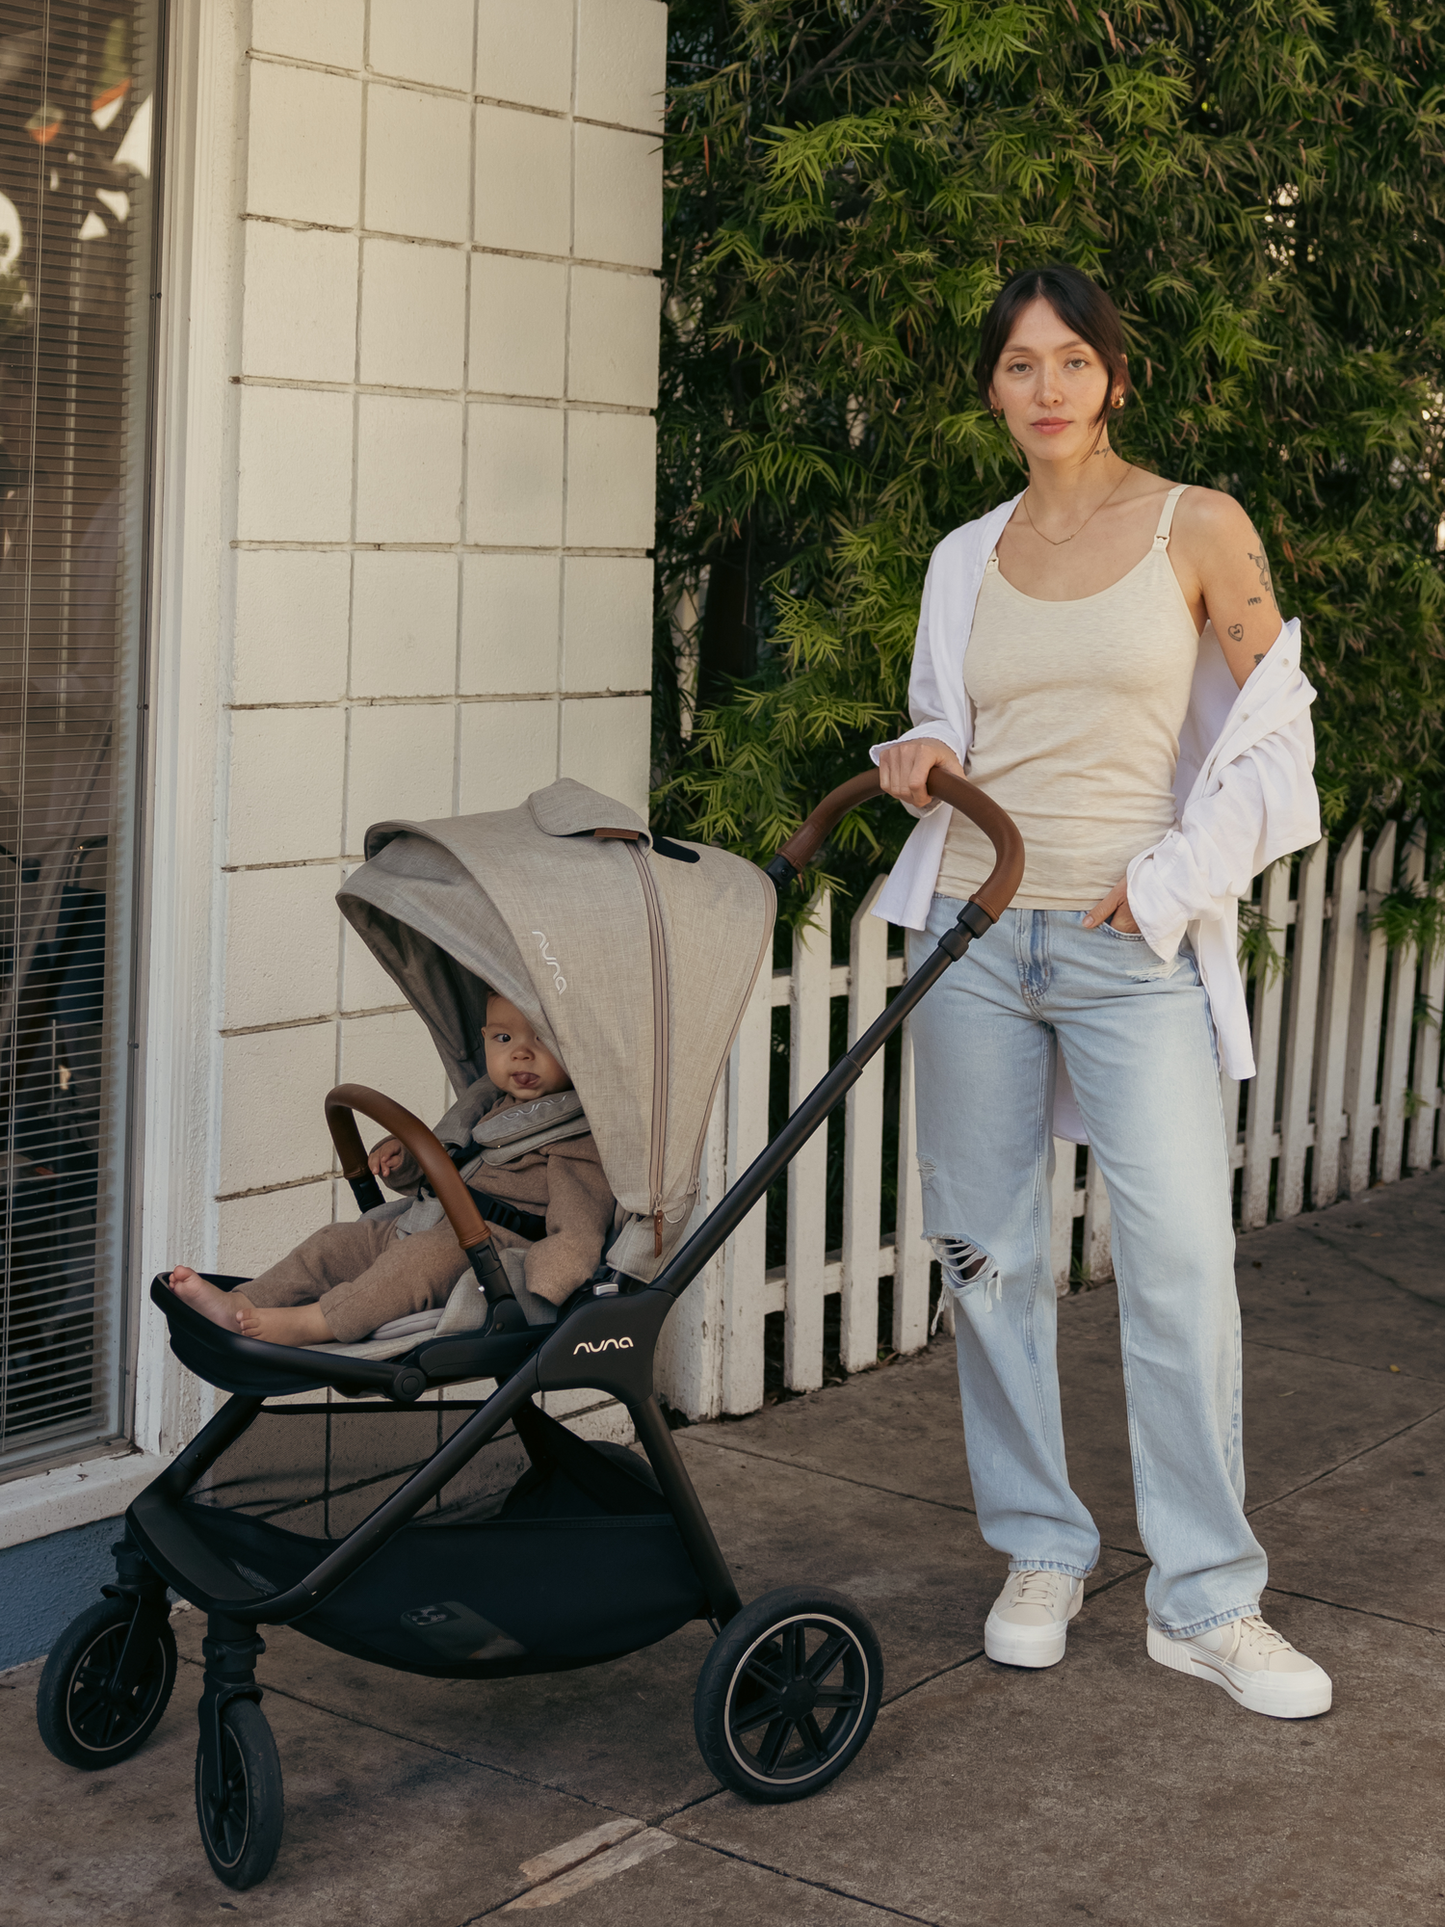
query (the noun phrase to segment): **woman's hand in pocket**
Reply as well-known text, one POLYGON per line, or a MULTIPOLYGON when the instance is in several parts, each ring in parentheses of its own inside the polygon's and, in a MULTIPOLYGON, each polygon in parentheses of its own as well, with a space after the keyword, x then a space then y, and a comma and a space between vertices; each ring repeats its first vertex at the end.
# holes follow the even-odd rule
POLYGON ((1093 929, 1107 922, 1117 931, 1123 934, 1139 934, 1139 927, 1131 912, 1128 899, 1126 879, 1122 879, 1107 895, 1096 903, 1086 914, 1083 921, 1083 928, 1093 929))

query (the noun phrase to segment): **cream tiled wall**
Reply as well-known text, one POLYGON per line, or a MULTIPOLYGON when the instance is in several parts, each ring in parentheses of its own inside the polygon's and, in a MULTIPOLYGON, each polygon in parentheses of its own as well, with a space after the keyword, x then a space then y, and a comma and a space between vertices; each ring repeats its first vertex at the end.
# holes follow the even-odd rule
POLYGON ((563 773, 645 807, 662 180, 659 138, 666 7, 646 0, 254 0, 245 81, 236 494, 223 871, 225 926, 218 1201, 220 1266, 249 1273, 351 1202, 333 1176, 320 1099, 338 1078, 375 1084, 432 1121, 451 1099, 427 1034, 368 955, 344 933, 333 899, 372 821, 505 807, 563 773))

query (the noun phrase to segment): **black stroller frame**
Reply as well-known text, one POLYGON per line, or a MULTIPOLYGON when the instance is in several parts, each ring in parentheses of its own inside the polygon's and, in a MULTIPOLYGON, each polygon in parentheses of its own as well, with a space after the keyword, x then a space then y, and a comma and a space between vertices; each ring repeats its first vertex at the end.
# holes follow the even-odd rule
MULTIPOLYGON (((110 1765, 134 1752, 156 1727, 173 1685, 177 1656, 168 1616, 168 1586, 208 1615, 196 1772, 197 1815, 212 1868, 233 1889, 250 1886, 270 1871, 283 1824, 280 1772, 255 1673, 263 1625, 286 1625, 407 1670, 486 1678, 597 1662, 614 1652, 553 1661, 511 1650, 460 1665, 427 1667, 353 1646, 306 1625, 510 1421, 531 1453, 560 1452, 583 1489, 602 1480, 602 1509, 618 1510, 617 1479, 643 1493, 646 1511, 671 1518, 696 1593, 686 1617, 709 1618, 718 1635, 699 1680, 694 1719, 703 1756, 721 1780, 752 1800, 789 1800, 810 1793, 841 1773, 865 1742, 882 1692, 882 1657, 874 1630, 852 1602, 818 1587, 780 1589, 745 1608, 652 1386, 655 1344, 675 1301, 740 1224, 930 988, 1000 916, 1022 875, 1023 847, 1014 824, 969 783, 934 769, 928 789, 973 819, 994 843, 995 871, 880 1016, 832 1068, 650 1285, 615 1275, 555 1326, 527 1326, 481 1218, 442 1147, 421 1122, 378 1092, 344 1084, 327 1097, 327 1115, 346 1175, 363 1210, 381 1201, 353 1117, 357 1109, 404 1139, 445 1204, 490 1307, 483 1331, 425 1339, 399 1359, 372 1359, 252 1341, 205 1320, 157 1278, 150 1289, 181 1361, 233 1396, 129 1508, 113 1586, 63 1634, 46 1665, 37 1712, 51 1752, 80 1768, 110 1765), (352 1410, 393 1412, 435 1389, 494 1377, 491 1397, 444 1405, 471 1415, 345 1538, 281 1588, 249 1584, 203 1534, 187 1498, 273 1397, 324 1387, 377 1402, 352 1410), (549 1421, 531 1402, 540 1394, 580 1387, 614 1397, 626 1408, 652 1477, 627 1453, 631 1473, 549 1421)), ((775 886, 796 882, 844 813, 880 792, 872 770, 831 793, 767 868, 775 886)))

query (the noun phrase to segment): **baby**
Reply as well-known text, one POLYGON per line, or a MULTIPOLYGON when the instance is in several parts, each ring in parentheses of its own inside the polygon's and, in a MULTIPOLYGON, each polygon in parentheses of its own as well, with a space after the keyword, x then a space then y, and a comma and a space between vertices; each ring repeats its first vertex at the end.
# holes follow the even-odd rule
MULTIPOLYGON (((389 1137, 372 1148, 368 1166, 391 1190, 417 1198, 411 1208, 325 1226, 242 1290, 221 1291, 184 1264, 171 1271, 169 1283, 183 1301, 209 1319, 251 1337, 293 1346, 358 1341, 391 1321, 443 1303, 469 1264, 438 1202, 419 1193, 423 1174, 397 1138, 389 1137)), ((524 1246, 527 1289, 558 1306, 592 1276, 613 1218, 614 1204, 586 1118, 564 1103, 559 1134, 536 1149, 507 1156, 505 1112, 571 1088, 569 1074, 514 1005, 495 993, 487 1000, 484 1039, 487 1078, 472 1085, 439 1123, 435 1133, 445 1143, 480 1147, 461 1166, 462 1178, 489 1196, 501 1216, 522 1219, 527 1234, 487 1218, 498 1247, 524 1246), (577 1134, 564 1134, 570 1120, 577 1134)))

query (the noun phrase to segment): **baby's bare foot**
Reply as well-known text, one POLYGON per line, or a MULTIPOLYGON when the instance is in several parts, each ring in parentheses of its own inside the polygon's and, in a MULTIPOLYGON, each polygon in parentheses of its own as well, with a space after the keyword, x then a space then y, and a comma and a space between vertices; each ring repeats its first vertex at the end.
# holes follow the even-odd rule
POLYGON ((230 1329, 239 1327, 242 1305, 249 1309, 249 1303, 237 1293, 227 1293, 212 1285, 188 1266, 182 1265, 173 1269, 168 1282, 179 1298, 191 1308, 218 1325, 230 1329))
POLYGON ((332 1334, 319 1308, 314 1305, 281 1308, 252 1306, 249 1301, 241 1298, 240 1329, 246 1337, 283 1345, 302 1346, 330 1342, 332 1334))

